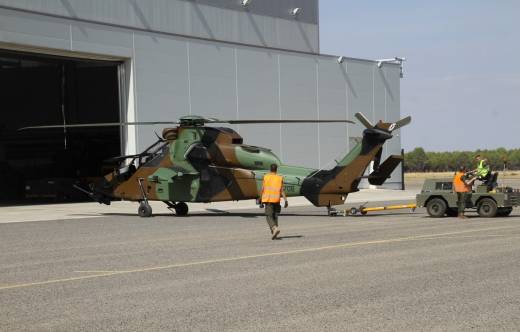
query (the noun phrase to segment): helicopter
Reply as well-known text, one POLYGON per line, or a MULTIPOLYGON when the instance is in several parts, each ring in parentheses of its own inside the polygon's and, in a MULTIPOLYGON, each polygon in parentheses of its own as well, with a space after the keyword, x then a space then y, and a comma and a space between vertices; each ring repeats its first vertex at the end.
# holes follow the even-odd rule
POLYGON ((382 149, 385 141, 393 137, 392 132, 410 123, 411 117, 406 117, 394 123, 379 121, 374 125, 360 112, 354 116, 365 126, 361 140, 331 169, 317 169, 286 165, 268 148, 244 144, 243 139, 235 130, 227 127, 216 127, 207 125, 222 124, 327 123, 332 122, 355 123, 349 120, 222 120, 193 115, 180 117, 179 121, 138 122, 58 125, 25 127, 18 130, 104 126, 173 124, 177 126, 164 128, 161 136, 157 135, 157 141, 138 154, 113 157, 106 161, 115 165, 114 169, 100 180, 85 187, 74 185, 76 189, 80 190, 97 202, 109 205, 113 199, 135 201, 139 203, 137 212, 140 217, 152 217, 152 208, 148 201, 162 201, 178 216, 187 216, 189 209, 187 203, 194 202, 238 201, 259 198, 264 175, 269 173, 271 163, 278 165, 278 173, 284 177, 284 188, 287 196, 305 196, 315 207, 326 207, 330 213, 333 206, 343 204, 348 194, 359 190, 357 185, 366 177, 371 185, 382 185, 402 160, 402 155, 391 155, 381 164, 382 149), (373 171, 367 176, 363 176, 366 169, 373 161, 373 171))

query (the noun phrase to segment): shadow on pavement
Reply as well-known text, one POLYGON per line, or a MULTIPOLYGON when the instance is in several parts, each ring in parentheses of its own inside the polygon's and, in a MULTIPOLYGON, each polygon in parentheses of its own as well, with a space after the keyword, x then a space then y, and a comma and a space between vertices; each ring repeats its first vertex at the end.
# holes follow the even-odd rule
MULTIPOLYGON (((215 212, 211 213, 203 212, 195 212, 191 213, 186 216, 176 216, 175 213, 154 213, 151 217, 156 217, 165 216, 181 218, 198 217, 235 217, 250 218, 265 217, 263 212, 254 213, 256 212, 224 212, 215 212)), ((302 216, 329 217, 325 214, 321 214, 317 213, 315 214, 301 213, 284 213, 279 216, 282 218, 285 216, 302 216)), ((138 217, 137 213, 102 213, 99 215, 108 216, 131 216, 138 217)))
POLYGON ((288 236, 280 236, 273 240, 293 239, 291 238, 302 238, 305 236, 301 235, 290 235, 288 236))

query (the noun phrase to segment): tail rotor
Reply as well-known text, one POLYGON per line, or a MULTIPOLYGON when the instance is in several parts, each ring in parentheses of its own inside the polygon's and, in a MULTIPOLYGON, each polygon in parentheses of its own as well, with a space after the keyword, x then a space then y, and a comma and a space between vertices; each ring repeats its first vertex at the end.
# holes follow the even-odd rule
POLYGON ((371 129, 375 127, 362 113, 359 112, 355 114, 355 116, 367 129, 371 129))
POLYGON ((408 116, 390 125, 389 129, 391 132, 409 124, 411 121, 411 116, 408 116))
POLYGON ((408 116, 396 122, 390 123, 384 123, 381 121, 376 124, 377 125, 372 124, 365 115, 359 112, 355 114, 356 119, 361 123, 368 129, 383 129, 391 133, 392 132, 404 126, 408 125, 411 121, 411 116, 408 116))

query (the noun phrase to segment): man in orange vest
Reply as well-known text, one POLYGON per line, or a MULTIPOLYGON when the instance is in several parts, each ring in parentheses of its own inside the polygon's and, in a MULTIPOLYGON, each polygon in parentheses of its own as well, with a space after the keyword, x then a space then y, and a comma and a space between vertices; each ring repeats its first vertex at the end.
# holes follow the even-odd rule
POLYGON ((284 207, 288 208, 288 201, 283 186, 283 177, 277 174, 277 164, 271 164, 270 169, 270 173, 264 175, 263 180, 262 189, 260 194, 261 198, 261 204, 265 205, 265 213, 268 224, 270 228, 273 240, 276 239, 280 232, 278 225, 278 214, 281 212, 280 199, 282 195, 285 202, 284 207))
POLYGON ((472 187, 473 182, 477 179, 475 177, 471 179, 467 179, 465 175, 467 171, 465 166, 460 166, 453 179, 453 186, 454 190, 457 194, 458 218, 464 219, 468 219, 464 214, 466 200, 468 199, 468 195, 471 195, 472 187))

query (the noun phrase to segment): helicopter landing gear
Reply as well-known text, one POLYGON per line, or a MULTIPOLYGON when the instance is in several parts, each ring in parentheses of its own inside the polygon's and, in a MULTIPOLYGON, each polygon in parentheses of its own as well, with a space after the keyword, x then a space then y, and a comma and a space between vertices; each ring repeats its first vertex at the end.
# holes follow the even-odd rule
POLYGON ((336 216, 338 213, 338 211, 334 208, 329 205, 328 207, 327 205, 327 215, 330 216, 336 216))
POLYGON ((188 213, 189 209, 187 204, 183 202, 173 203, 175 202, 164 201, 164 202, 168 207, 170 210, 174 210, 176 215, 179 216, 186 216, 188 213))
POLYGON ((141 201, 139 205, 138 211, 138 215, 141 217, 151 217, 152 213, 152 209, 150 205, 149 205, 147 201, 141 201))
POLYGON ((148 200, 144 190, 143 183, 141 183, 145 180, 142 178, 138 178, 137 180, 143 198, 140 202, 138 210, 138 215, 141 217, 151 217, 152 213, 152 209, 148 202, 148 200))
POLYGON ((177 216, 186 216, 188 213, 189 209, 187 204, 183 202, 180 202, 175 204, 174 208, 177 216))

